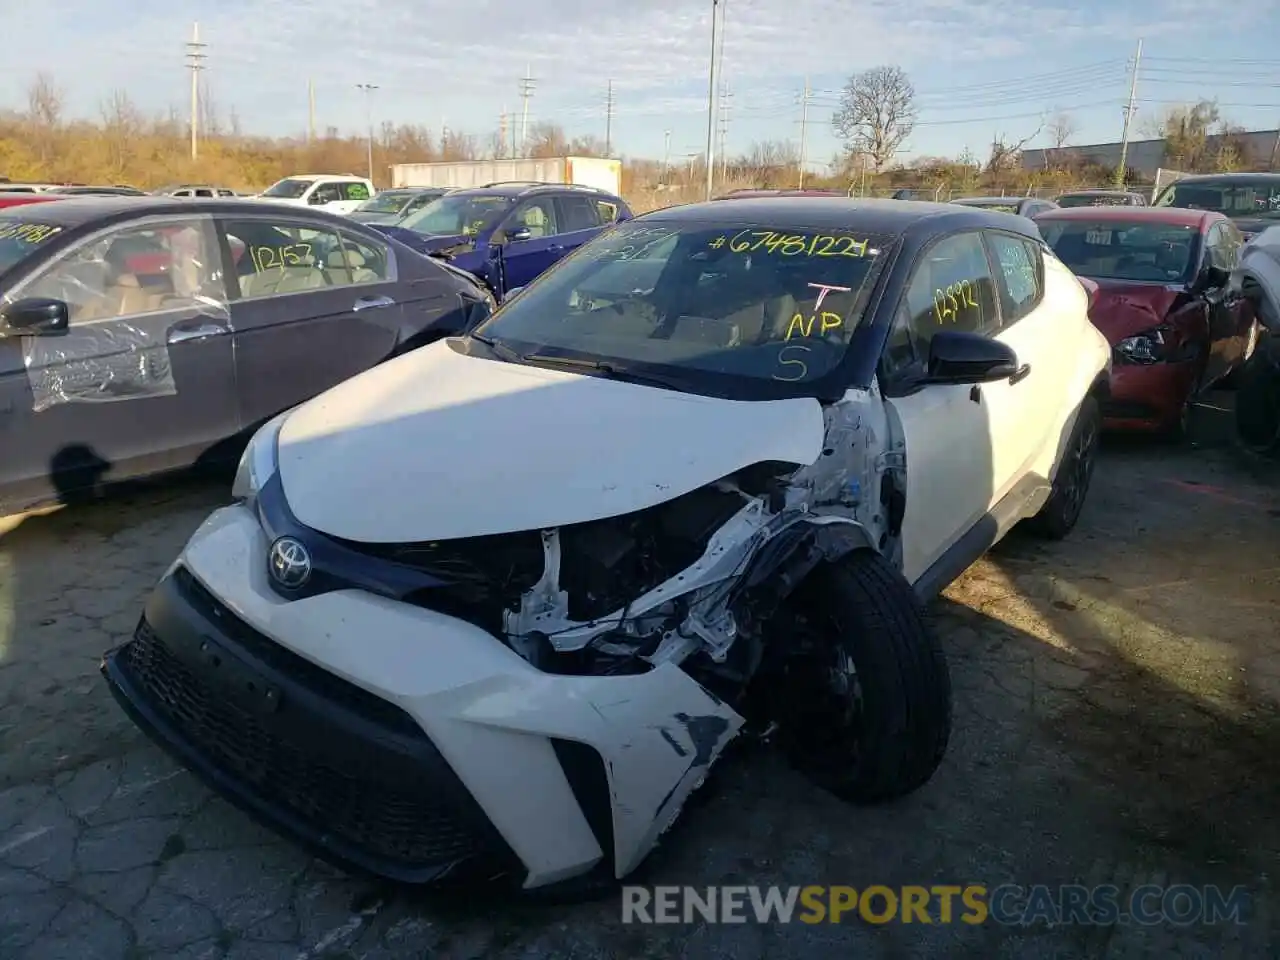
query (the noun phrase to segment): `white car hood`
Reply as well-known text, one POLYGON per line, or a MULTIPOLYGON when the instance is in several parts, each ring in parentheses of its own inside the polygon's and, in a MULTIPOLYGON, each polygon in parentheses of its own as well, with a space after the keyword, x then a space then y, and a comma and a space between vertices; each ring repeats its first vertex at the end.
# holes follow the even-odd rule
POLYGON ((809 465, 821 455, 825 422, 819 402, 809 398, 754 402, 708 398, 565 371, 463 356, 442 340, 358 375, 297 408, 285 421, 279 435, 279 473, 290 508, 301 523, 335 537, 362 542, 412 542, 480 536, 554 527, 624 514, 662 503, 752 464, 770 460, 809 465))

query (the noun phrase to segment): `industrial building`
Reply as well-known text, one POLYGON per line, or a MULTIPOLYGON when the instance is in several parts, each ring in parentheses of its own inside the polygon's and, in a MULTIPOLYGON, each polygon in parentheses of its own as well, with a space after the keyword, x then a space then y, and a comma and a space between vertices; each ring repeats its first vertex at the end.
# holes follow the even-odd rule
MULTIPOLYGON (((1022 163, 1025 170, 1041 170, 1054 166, 1068 158, 1096 163, 1112 169, 1119 164, 1122 144, 1118 142, 1056 148, 1025 149, 1022 153, 1022 163)), ((1129 141, 1126 165, 1132 173, 1144 179, 1153 178, 1159 168, 1179 169, 1183 159, 1169 154, 1163 139, 1129 141)), ((1245 155, 1242 159, 1245 169, 1259 165, 1275 167, 1280 166, 1280 130, 1264 130, 1230 134, 1232 141, 1239 144, 1245 155)), ((1213 135, 1207 138, 1211 146, 1222 140, 1222 135, 1213 135)))

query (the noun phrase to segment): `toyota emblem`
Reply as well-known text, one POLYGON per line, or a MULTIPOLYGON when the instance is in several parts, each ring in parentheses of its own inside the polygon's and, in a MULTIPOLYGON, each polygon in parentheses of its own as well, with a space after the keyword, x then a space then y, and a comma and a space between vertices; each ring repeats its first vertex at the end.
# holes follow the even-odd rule
POLYGON ((269 574, 281 586, 288 589, 297 589, 307 582, 312 572, 312 562, 308 551, 304 545, 296 539, 286 536, 278 539, 272 544, 269 553, 269 574))

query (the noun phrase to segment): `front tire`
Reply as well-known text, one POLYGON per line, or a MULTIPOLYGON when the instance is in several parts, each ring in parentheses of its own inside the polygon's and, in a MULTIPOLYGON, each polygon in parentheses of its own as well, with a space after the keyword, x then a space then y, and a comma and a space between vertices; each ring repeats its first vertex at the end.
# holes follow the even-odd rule
POLYGON ((778 672, 766 674, 781 746, 792 766, 837 797, 861 805, 895 800, 921 787, 931 778, 945 754, 951 730, 952 702, 949 672, 942 650, 909 583, 884 557, 866 549, 818 567, 789 598, 778 618, 773 647, 780 659, 778 672))
POLYGON ((1049 540, 1060 540, 1070 533, 1078 521, 1092 478, 1101 426, 1100 410, 1096 399, 1090 395, 1082 403, 1063 458, 1056 472, 1050 497, 1038 513, 1028 521, 1029 530, 1049 540))

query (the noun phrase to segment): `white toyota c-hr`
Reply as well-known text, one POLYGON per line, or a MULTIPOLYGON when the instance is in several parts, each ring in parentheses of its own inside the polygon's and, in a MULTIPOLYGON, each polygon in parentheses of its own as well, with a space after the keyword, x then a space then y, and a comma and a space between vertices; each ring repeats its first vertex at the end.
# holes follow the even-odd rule
POLYGON ((572 888, 624 877, 642 862, 729 742, 745 730, 767 735, 815 782, 852 802, 885 802, 925 785, 943 757, 952 724, 947 663, 921 612, 923 605, 1021 519, 1058 538, 1076 524, 1091 476, 1110 351, 1087 317, 1089 294, 1018 216, 919 202, 777 197, 675 207, 618 226, 554 267, 472 331, 387 362, 272 420, 252 438, 234 485, 235 503, 210 515, 153 592, 133 639, 104 657, 104 676, 134 720, 208 782, 263 821, 337 862, 405 882, 505 877, 526 890, 572 888))

